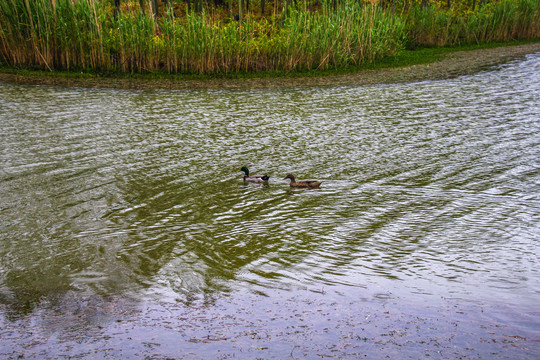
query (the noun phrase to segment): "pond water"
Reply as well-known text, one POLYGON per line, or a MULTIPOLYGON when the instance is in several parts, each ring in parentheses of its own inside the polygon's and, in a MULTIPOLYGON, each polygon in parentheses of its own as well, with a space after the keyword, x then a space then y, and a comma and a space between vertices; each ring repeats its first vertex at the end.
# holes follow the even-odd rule
POLYGON ((540 348, 540 53, 481 73, 450 80, 375 86, 237 90, 127 91, 0 84, 0 357, 5 358, 221 358, 404 358, 538 359, 540 348), (299 178, 324 180, 320 190, 291 189, 283 177, 292 172, 299 178), (272 176, 268 185, 243 184, 241 167, 272 176))

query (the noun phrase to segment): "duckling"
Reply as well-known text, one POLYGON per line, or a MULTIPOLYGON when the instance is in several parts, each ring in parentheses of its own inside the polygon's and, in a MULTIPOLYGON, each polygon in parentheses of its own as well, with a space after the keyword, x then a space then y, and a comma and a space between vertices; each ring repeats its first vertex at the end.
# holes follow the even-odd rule
POLYGON ((241 171, 245 173, 244 177, 243 178, 244 182, 264 183, 268 183, 270 177, 267 175, 249 175, 249 171, 247 167, 245 167, 245 166, 241 168, 241 171))
POLYGON ((290 186, 293 187, 315 188, 319 188, 322 182, 323 181, 309 180, 296 181, 295 178, 294 174, 289 174, 282 180, 289 179, 290 179, 290 186))

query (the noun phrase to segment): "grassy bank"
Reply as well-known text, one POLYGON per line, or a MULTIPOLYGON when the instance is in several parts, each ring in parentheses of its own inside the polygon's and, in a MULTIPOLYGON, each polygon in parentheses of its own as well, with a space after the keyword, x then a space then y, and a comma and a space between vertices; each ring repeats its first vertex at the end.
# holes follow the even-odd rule
POLYGON ((86 71, 104 73, 148 73, 228 75, 241 73, 322 71, 363 66, 393 57, 407 47, 450 46, 522 39, 540 38, 540 5, 534 0, 502 0, 479 7, 475 11, 415 5, 398 10, 377 4, 348 0, 337 3, 332 1, 314 2, 301 2, 282 11, 263 16, 248 13, 241 21, 232 21, 229 16, 181 11, 174 1, 157 17, 134 2, 115 13, 111 2, 104 0, 5 0, 0 3, 0 61, 7 67, 56 71, 86 71))
POLYGON ((104 74, 96 72, 51 71, 17 69, 10 67, 0 67, 0 82, 10 82, 39 85, 50 85, 84 87, 89 88, 144 89, 150 90, 157 89, 242 89, 325 86, 352 86, 394 83, 444 79, 470 74, 496 67, 500 64, 533 53, 540 52, 540 42, 522 42, 494 43, 446 48, 426 48, 402 51, 396 56, 360 66, 320 71, 289 72, 232 73, 225 75, 169 74, 164 71, 149 73, 124 73, 104 74))

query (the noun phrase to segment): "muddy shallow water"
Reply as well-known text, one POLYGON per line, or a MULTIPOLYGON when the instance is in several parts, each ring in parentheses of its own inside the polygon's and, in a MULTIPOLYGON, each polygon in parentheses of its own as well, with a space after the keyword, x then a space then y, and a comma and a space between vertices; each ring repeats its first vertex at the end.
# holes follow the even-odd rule
POLYGON ((241 89, 145 90, 92 89, 0 83, 0 215, 0 356, 4 358, 128 358, 177 359, 391 358, 537 359, 540 355, 540 262, 538 251, 540 228, 540 53, 534 53, 478 73, 449 79, 389 84, 241 89), (288 173, 324 181, 320 190, 291 190, 283 177, 288 173), (239 169, 243 165, 272 176, 269 185, 244 184, 239 169))

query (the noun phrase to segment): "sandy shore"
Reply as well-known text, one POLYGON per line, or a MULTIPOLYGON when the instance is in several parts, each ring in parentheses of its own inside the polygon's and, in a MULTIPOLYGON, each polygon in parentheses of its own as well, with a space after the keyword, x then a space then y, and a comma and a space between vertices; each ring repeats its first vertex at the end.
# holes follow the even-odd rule
POLYGON ((44 73, 44 76, 11 74, 0 72, 0 81, 32 84, 102 88, 129 89, 238 89, 294 87, 329 86, 367 85, 372 84, 408 82, 445 79, 474 73, 532 53, 540 52, 540 42, 535 43, 455 52, 446 53, 443 59, 433 63, 394 68, 371 70, 366 70, 351 74, 314 77, 231 79, 194 80, 176 79, 113 78, 103 77, 66 77, 44 73))

